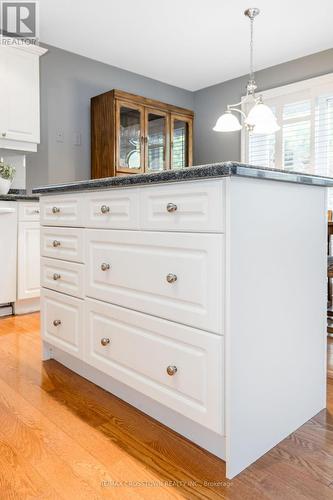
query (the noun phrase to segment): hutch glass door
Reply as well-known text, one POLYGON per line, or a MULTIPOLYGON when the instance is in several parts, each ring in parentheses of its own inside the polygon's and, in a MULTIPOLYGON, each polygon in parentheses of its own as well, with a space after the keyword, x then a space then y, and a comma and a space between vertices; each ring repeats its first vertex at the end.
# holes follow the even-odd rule
POLYGON ((143 171, 144 163, 144 156, 143 152, 144 148, 144 135, 143 131, 144 123, 144 114, 143 107, 124 102, 118 101, 116 109, 116 118, 118 134, 117 141, 117 172, 129 172, 138 173, 143 171))
POLYGON ((168 114, 156 110, 146 110, 146 137, 145 141, 146 147, 146 172, 157 172, 169 168, 169 161, 167 153, 169 140, 168 127, 168 114))

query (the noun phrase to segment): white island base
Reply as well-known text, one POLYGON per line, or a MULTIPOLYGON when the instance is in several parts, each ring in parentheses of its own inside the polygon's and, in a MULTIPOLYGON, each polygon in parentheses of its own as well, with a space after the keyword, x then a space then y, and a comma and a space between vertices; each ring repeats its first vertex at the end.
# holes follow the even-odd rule
POLYGON ((325 407, 326 379, 326 187, 232 176, 222 178, 77 192, 48 194, 41 197, 42 310, 42 333, 44 360, 52 358, 148 414, 226 461, 226 477, 231 479, 325 407), (166 207, 171 203, 176 209, 169 211, 166 207))

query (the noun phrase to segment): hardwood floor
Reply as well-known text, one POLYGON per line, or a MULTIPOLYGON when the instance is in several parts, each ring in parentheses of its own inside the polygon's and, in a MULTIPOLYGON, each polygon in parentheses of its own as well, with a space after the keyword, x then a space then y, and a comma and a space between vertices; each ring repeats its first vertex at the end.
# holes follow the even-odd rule
POLYGON ((232 481, 226 481, 224 463, 143 414, 52 360, 42 363, 40 359, 39 316, 33 315, 0 319, 0 499, 90 499, 168 499, 191 498, 256 500, 261 499, 333 499, 333 380, 328 382, 328 410, 319 414, 232 481))

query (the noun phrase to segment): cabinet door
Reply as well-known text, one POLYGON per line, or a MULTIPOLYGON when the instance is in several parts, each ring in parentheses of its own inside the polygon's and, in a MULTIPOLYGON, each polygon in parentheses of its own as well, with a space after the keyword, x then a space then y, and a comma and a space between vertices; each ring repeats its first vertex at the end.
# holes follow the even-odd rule
POLYGON ((0 201, 0 223, 1 231, 0 254, 0 265, 1 269, 0 286, 0 304, 7 303, 15 301, 16 295, 17 243, 17 206, 16 202, 12 202, 0 201))
POLYGON ((39 122, 39 56, 8 47, 2 47, 0 50, 0 67, 2 84, 1 85, 1 103, 0 108, 2 116, 0 123, 0 137, 12 140, 23 141, 35 143, 40 143, 39 122))
POLYGON ((145 130, 146 134, 145 139, 145 172, 158 172, 169 168, 169 116, 167 113, 157 110, 145 108, 145 130))
POLYGON ((39 222, 19 222, 18 239, 18 299, 25 299, 37 297, 40 295, 40 229, 39 222))
POLYGON ((192 164, 192 124, 193 120, 189 117, 173 114, 171 116, 171 169, 178 169, 193 165, 192 164))
POLYGON ((144 171, 144 110, 143 106, 130 103, 131 102, 116 100, 116 168, 117 172, 132 173, 139 173, 144 171))

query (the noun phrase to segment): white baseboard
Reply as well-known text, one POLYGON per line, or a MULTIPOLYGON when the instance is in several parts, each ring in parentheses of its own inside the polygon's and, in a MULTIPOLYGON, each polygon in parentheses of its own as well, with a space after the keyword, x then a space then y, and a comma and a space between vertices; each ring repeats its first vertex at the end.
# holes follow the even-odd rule
POLYGON ((13 305, 13 313, 16 315, 26 314, 38 311, 40 310, 40 298, 38 297, 36 298, 28 299, 24 300, 20 300, 16 301, 13 305))

